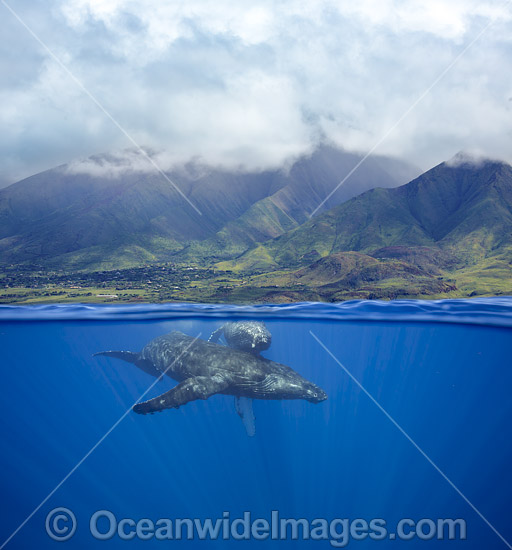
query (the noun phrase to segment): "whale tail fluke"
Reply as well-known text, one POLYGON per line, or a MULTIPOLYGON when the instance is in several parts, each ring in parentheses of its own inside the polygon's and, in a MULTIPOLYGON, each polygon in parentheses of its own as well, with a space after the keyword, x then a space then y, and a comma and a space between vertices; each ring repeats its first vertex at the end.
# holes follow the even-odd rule
POLYGON ((136 353, 128 351, 104 351, 93 354, 94 357, 99 356, 113 357, 131 363, 135 365, 146 373, 157 378, 162 378, 164 373, 160 371, 149 361, 145 359, 141 358, 140 353, 136 353))
POLYGON ((123 360, 130 363, 135 363, 140 359, 140 354, 128 351, 104 351, 93 354, 93 356, 103 356, 112 357, 123 360))

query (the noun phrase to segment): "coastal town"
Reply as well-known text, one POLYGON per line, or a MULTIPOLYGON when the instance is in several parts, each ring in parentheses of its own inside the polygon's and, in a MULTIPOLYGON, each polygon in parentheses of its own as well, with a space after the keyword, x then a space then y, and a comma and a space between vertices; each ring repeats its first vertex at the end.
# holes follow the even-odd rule
POLYGON ((196 289, 214 280, 217 288, 225 284, 228 288, 237 283, 230 278, 231 273, 217 271, 212 268, 181 267, 170 264, 157 264, 111 271, 73 272, 60 269, 53 271, 38 265, 22 266, 10 266, 4 269, 0 277, 0 303, 40 302, 58 301, 92 301, 96 302, 115 301, 144 301, 148 300, 163 301, 183 299, 190 289, 196 289))

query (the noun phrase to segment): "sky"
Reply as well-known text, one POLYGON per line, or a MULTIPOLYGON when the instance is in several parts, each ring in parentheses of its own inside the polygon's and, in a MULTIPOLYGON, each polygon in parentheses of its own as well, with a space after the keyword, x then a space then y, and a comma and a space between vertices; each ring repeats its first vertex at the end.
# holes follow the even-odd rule
POLYGON ((193 159, 230 169, 258 170, 280 166, 328 141, 349 151, 395 156, 426 170, 462 151, 512 161, 512 2, 472 0, 361 0, 355 1, 221 0, 155 0, 148 2, 125 0, 7 0, 23 24, 0 2, 0 187, 46 169, 71 161, 74 170, 94 170, 113 175, 112 166, 79 161, 91 155, 117 151, 116 166, 155 170, 141 155, 123 152, 137 144, 152 151, 161 169, 193 159))

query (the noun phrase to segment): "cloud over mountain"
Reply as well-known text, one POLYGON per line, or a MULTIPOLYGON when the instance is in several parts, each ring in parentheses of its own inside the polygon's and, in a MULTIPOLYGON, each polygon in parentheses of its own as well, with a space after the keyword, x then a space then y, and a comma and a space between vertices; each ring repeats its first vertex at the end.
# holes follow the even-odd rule
MULTIPOLYGON (((512 94, 509 77, 512 55, 512 8, 493 0, 483 3, 475 0, 446 2, 424 0, 344 3, 323 0, 313 3, 227 0, 179 3, 160 0, 147 4, 128 0, 52 0, 43 4, 20 0, 12 8, 140 145, 168 152, 166 160, 181 161, 194 157, 228 168, 264 169, 279 166, 283 161, 312 150, 322 138, 356 151, 369 150, 489 22, 493 24, 378 149, 377 153, 400 156, 426 168, 462 149, 475 149, 510 161, 512 94)), ((0 89, 0 118, 4 132, 0 133, 1 180, 4 185, 42 169, 97 152, 127 148, 133 145, 6 9, 1 5, 0 29, 5 38, 0 55, 3 80, 0 89)))

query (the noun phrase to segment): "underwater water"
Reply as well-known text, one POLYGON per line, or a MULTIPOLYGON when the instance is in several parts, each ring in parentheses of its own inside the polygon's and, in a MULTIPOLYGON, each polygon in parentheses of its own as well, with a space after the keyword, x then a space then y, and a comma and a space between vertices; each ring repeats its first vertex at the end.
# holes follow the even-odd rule
POLYGON ((512 396, 512 298, 429 302, 352 302, 340 305, 308 304, 251 307, 175 305, 155 306, 53 306, 0 308, 2 392, 0 423, 1 548, 219 548, 241 546, 245 548, 336 548, 506 548, 512 540, 512 396), (262 354, 267 358, 287 365, 328 393, 328 399, 317 404, 302 400, 253 400, 255 435, 250 438, 235 408, 233 396, 217 395, 153 415, 138 415, 130 410, 134 403, 169 390, 175 383, 169 378, 159 382, 135 366, 111 357, 92 357, 103 350, 139 351, 153 338, 175 330, 204 340, 225 322, 243 319, 264 321, 272 336, 272 346, 262 354), (177 519, 230 521, 226 534, 202 539, 195 530, 192 540, 161 531, 158 539, 150 526, 162 519, 177 519), (284 536, 253 527, 258 518, 269 522, 273 518, 304 520, 317 538, 289 532, 284 536), (463 519, 466 527, 465 540, 439 538, 438 519, 463 519), (71 539, 58 543, 47 532, 48 525, 63 536, 72 521, 50 515, 59 506, 73 512, 77 527, 71 539), (342 521, 386 521, 387 532, 369 537, 369 529, 342 521), (419 524, 426 535, 403 540, 396 534, 399 521, 411 519, 403 533, 408 534, 419 524), (240 520, 236 537, 229 532, 235 520, 244 518, 244 512, 250 512, 249 538, 240 520), (107 541, 91 533, 91 518, 98 512, 96 527, 100 535, 115 530, 107 541), (122 519, 134 520, 124 524, 120 536, 116 528, 122 519))

